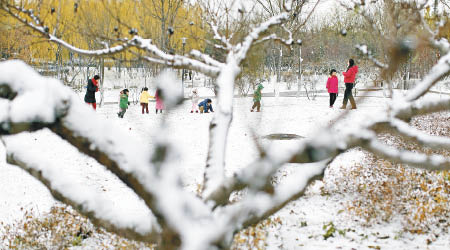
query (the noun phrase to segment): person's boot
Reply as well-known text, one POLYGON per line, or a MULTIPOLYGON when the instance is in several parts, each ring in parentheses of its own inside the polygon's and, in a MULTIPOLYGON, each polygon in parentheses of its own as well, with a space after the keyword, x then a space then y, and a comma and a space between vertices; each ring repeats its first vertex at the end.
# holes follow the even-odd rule
POLYGON ((349 99, 352 107, 351 109, 357 109, 356 104, 354 100, 354 98, 351 98, 349 99))
POLYGON ((191 110, 190 113, 193 113, 193 110, 191 110))

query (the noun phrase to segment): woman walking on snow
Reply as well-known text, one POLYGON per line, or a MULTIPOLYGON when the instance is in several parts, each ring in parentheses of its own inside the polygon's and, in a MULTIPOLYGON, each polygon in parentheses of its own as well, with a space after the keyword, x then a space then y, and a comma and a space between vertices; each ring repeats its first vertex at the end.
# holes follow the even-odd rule
POLYGON ((334 103, 335 103, 338 91, 338 79, 336 75, 336 73, 337 73, 335 69, 332 69, 330 72, 330 76, 327 81, 326 87, 330 96, 330 108, 333 108, 334 103))
POLYGON ((192 103, 191 112, 189 113, 193 113, 195 109, 196 114, 197 112, 198 114, 198 104, 199 96, 197 92, 197 89, 193 89, 195 90, 192 90, 191 97, 190 95, 192 103))
POLYGON ((261 101, 262 96, 261 92, 263 88, 264 88, 262 84, 258 84, 257 88, 254 92, 254 94, 253 99, 254 103, 251 109, 251 112, 253 112, 256 107, 258 113, 259 112, 260 112, 261 105, 260 101, 261 101))
POLYGON ((156 108, 156 113, 157 115, 159 109, 160 111, 161 114, 164 108, 163 99, 162 101, 161 94, 161 90, 159 89, 157 89, 155 93, 156 105, 155 110, 156 108))
POLYGON ((349 59, 347 71, 343 72, 344 78, 344 82, 346 86, 343 103, 341 109, 346 109, 347 103, 349 99, 351 104, 352 105, 352 109, 357 109, 356 104, 352 95, 352 90, 354 86, 356 74, 358 73, 358 68, 355 64, 353 59, 349 59))
POLYGON ((148 115, 149 111, 148 108, 149 98, 151 98, 150 94, 148 92, 148 88, 146 87, 144 87, 143 90, 140 95, 140 103, 142 107, 142 114, 144 114, 144 108, 146 112, 148 115))

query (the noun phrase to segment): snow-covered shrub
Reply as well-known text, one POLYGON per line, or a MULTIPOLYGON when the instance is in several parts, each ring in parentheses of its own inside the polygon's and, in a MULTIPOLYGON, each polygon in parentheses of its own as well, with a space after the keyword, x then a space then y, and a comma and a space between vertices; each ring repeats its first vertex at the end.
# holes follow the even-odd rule
POLYGON ((42 215, 37 214, 32 210, 25 212, 24 218, 11 225, 2 225, 3 229, 2 234, 3 247, 7 249, 67 249, 73 247, 81 246, 89 248, 96 248, 101 246, 105 249, 154 249, 152 245, 128 240, 107 232, 103 229, 97 228, 86 218, 67 206, 54 206, 49 212, 42 215))
MULTIPOLYGON (((404 230, 414 233, 424 233, 440 231, 447 231, 450 226, 450 177, 450 171, 433 172, 411 168, 401 164, 395 164, 387 160, 378 158, 367 152, 365 162, 351 166, 343 166, 339 169, 331 170, 339 177, 325 184, 332 189, 327 191, 332 192, 354 193, 354 199, 347 204, 348 212, 362 218, 367 225, 384 222, 392 222, 395 218, 402 223, 404 230)), ((411 125, 430 134, 448 136, 450 135, 450 116, 448 112, 444 112, 425 116, 416 117, 411 121, 411 125)), ((388 144, 395 145, 396 147, 429 154, 435 153, 450 157, 449 150, 433 150, 429 148, 423 148, 413 142, 405 141, 389 134, 383 134, 379 137, 388 144)))

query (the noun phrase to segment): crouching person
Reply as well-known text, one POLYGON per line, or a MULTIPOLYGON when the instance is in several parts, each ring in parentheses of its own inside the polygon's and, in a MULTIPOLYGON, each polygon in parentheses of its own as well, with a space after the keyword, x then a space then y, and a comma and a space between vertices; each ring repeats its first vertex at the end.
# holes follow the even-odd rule
POLYGON ((209 113, 209 111, 214 112, 213 110, 211 98, 210 100, 209 98, 204 100, 198 104, 200 112, 201 113, 209 113))

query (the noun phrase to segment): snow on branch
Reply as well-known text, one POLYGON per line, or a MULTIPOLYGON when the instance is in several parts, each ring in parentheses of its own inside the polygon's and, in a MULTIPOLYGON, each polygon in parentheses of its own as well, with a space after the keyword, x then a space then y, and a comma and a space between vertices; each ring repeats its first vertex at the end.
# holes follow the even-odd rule
MULTIPOLYGON (((375 138, 370 137, 370 140, 359 134, 366 134, 363 132, 351 133, 339 135, 322 130, 320 133, 312 137, 312 139, 302 142, 297 148, 290 152, 286 152, 285 156, 273 155, 269 154, 244 169, 230 178, 225 179, 221 185, 217 186, 215 190, 209 193, 204 199, 214 201, 216 206, 226 205, 232 192, 246 188, 253 191, 260 190, 268 190, 268 185, 271 177, 281 165, 287 162, 294 163, 309 163, 322 161, 328 158, 332 158, 351 148, 362 146, 368 150, 382 157, 398 162, 406 163, 421 168, 429 170, 436 170, 449 169, 448 160, 440 156, 427 156, 410 152, 402 151, 389 147, 377 142, 375 138)), ((393 116, 401 119, 408 120, 412 117, 438 111, 449 110, 450 106, 450 98, 442 100, 434 101, 425 101, 412 103, 404 102, 395 102, 391 104, 393 108, 393 116)), ((448 138, 430 136, 411 128, 406 128, 395 122, 393 122, 399 129, 399 133, 413 137, 422 142, 427 146, 444 147, 448 148, 449 144, 448 138)), ((380 120, 374 120, 366 124, 361 126, 362 132, 367 128, 374 128, 383 124, 390 124, 391 118, 387 117, 380 120)))
MULTIPOLYGON (((2 90, 9 89, 11 93, 18 93, 12 98, 0 100, 0 125, 3 129, 1 134, 12 134, 7 129, 18 124, 22 125, 21 131, 27 130, 23 124, 40 122, 40 127, 46 126, 56 134, 70 143, 83 153, 92 157, 114 174, 127 186, 139 196, 156 217, 160 226, 168 231, 172 230, 165 220, 171 216, 161 213, 166 207, 161 207, 158 198, 163 200, 164 196, 156 196, 156 192, 162 192, 157 188, 159 183, 158 179, 154 174, 154 170, 148 153, 149 149, 142 145, 119 129, 97 116, 95 112, 81 101, 77 95, 57 81, 42 77, 23 63, 19 61, 7 61, 0 63, 0 82, 8 88, 2 86, 2 90), (64 107, 65 112, 61 113, 59 107, 64 107)), ((2 91, 0 97, 7 96, 2 91)))
POLYGON ((399 150, 393 147, 388 146, 380 142, 376 138, 376 134, 370 131, 366 131, 363 136, 360 137, 361 141, 360 146, 365 149, 379 156, 392 161, 399 163, 403 163, 415 167, 422 169, 429 170, 450 170, 450 159, 444 157, 440 155, 428 155, 420 153, 415 153, 408 151, 403 150, 399 150))
POLYGON ((312 139, 301 142, 297 147, 281 155, 277 154, 270 154, 271 150, 267 150, 267 154, 232 177, 227 179, 213 191, 207 194, 206 199, 214 201, 216 206, 224 205, 228 203, 228 199, 232 192, 246 188, 254 192, 260 190, 268 193, 272 192, 271 178, 280 167, 286 163, 312 163, 324 161, 331 159, 348 149, 355 146, 360 141, 350 136, 344 135, 337 137, 332 133, 328 131, 322 131, 321 134, 314 135, 312 139))
POLYGON ((0 7, 10 15, 27 26, 31 28, 39 33, 50 41, 61 45, 72 51, 82 55, 93 56, 111 55, 114 54, 119 53, 133 46, 133 41, 127 41, 119 45, 109 48, 98 50, 87 50, 78 48, 53 35, 49 33, 49 28, 45 26, 41 26, 42 22, 36 22, 36 24, 29 22, 24 18, 21 17, 17 14, 12 12, 11 8, 15 8, 19 11, 28 15, 31 16, 26 10, 19 9, 14 6, 6 4, 4 4, 0 7))
POLYGON ((79 48, 49 33, 48 27, 40 25, 36 25, 19 16, 20 15, 12 12, 11 8, 14 8, 30 17, 29 12, 24 12, 20 9, 8 4, 2 4, 1 8, 13 17, 39 33, 51 42, 58 44, 72 51, 82 55, 91 56, 107 56, 122 52, 131 48, 137 48, 149 52, 149 55, 142 57, 145 60, 152 63, 156 63, 178 68, 186 68, 201 72, 212 77, 217 77, 219 70, 216 66, 183 56, 177 55, 170 55, 161 50, 156 46, 152 44, 151 39, 145 39, 136 35, 132 39, 124 38, 117 41, 124 41, 122 44, 107 48, 98 50, 87 50, 79 48), (157 58, 153 58, 154 54, 157 58))
POLYGON ((214 34, 214 36, 213 38, 219 41, 224 45, 225 45, 224 49, 229 50, 233 47, 227 38, 219 33, 217 25, 211 22, 208 22, 214 34))
POLYGON ((444 98, 446 99, 435 100, 421 101, 417 101, 413 103, 396 102, 393 106, 393 116, 397 118, 402 120, 409 121, 412 117, 416 116, 423 115, 435 112, 446 111, 450 111, 450 98, 444 98))
MULTIPOLYGON (((245 211, 249 211, 248 216, 241 216, 245 220, 242 225, 245 228, 253 225, 262 220, 266 219, 284 207, 290 202, 296 200, 304 195, 308 186, 317 180, 322 180, 324 172, 327 166, 331 163, 334 158, 313 164, 299 166, 296 173, 294 173, 276 187, 273 194, 268 194, 270 201, 265 207, 260 205, 265 203, 259 202, 258 196, 262 195, 258 192, 255 196, 255 200, 251 199, 245 202, 252 203, 247 205, 239 214, 245 214, 245 211)), ((268 196, 265 193, 264 196, 268 196)))
POLYGON ((389 123, 383 124, 382 129, 385 127, 391 131, 409 139, 411 139, 419 143, 423 146, 429 147, 435 149, 445 149, 450 150, 450 138, 445 137, 441 136, 432 136, 425 133, 410 126, 405 122, 401 120, 393 118, 389 123))
POLYGON ((204 54, 199 51, 194 49, 190 53, 193 57, 204 62, 209 65, 217 67, 223 67, 224 65, 224 64, 214 59, 208 55, 204 54))
POLYGON ((368 48, 367 45, 358 45, 360 44, 356 45, 356 49, 363 55, 368 57, 367 58, 373 62, 376 66, 382 69, 387 69, 388 67, 389 66, 381 62, 374 57, 372 53, 368 48))
POLYGON ((27 153, 19 142, 11 143, 9 142, 4 144, 7 151, 7 162, 14 165, 18 166, 26 171, 45 185, 55 199, 71 206, 81 214, 87 217, 96 225, 104 228, 108 231, 112 232, 129 239, 152 243, 155 243, 159 237, 159 231, 153 226, 152 219, 149 212, 146 216, 123 216, 120 212, 110 208, 111 203, 98 195, 87 187, 81 186, 77 183, 68 181, 66 177, 61 175, 61 171, 53 163, 46 160, 45 156, 35 155, 27 153))
POLYGON ((250 192, 244 196, 242 200, 225 207, 216 210, 217 216, 214 226, 215 230, 213 232, 216 244, 220 248, 227 248, 231 243, 230 232, 240 230, 253 225, 269 217, 282 208, 290 202, 304 195, 306 188, 314 181, 322 178, 324 171, 329 163, 329 160, 308 166, 305 166, 298 170, 298 172, 289 177, 276 187, 274 192, 270 193, 260 192, 250 192))
POLYGON ((446 56, 441 57, 437 63, 432 67, 430 71, 419 84, 407 93, 407 95, 405 98, 406 101, 412 101, 416 100, 428 92, 428 90, 432 87, 441 79, 450 72, 450 52, 445 55, 446 56))
MULTIPOLYGON (((287 39, 281 38, 276 35, 277 34, 272 34, 268 36, 262 38, 254 42, 256 43, 253 44, 256 44, 264 42, 268 40, 272 40, 280 43, 284 45, 289 47, 294 44, 294 42, 292 36, 292 32, 289 30, 283 25, 282 24, 283 29, 289 34, 289 38, 287 39)), ((298 39, 297 44, 301 45, 301 40, 299 40, 298 39)))
POLYGON ((273 26, 282 24, 282 23, 286 22, 289 18, 289 14, 288 12, 284 12, 280 14, 272 17, 268 20, 260 24, 258 27, 254 28, 250 34, 246 36, 243 42, 237 45, 236 49, 237 49, 236 57, 238 62, 240 62, 238 64, 245 59, 247 54, 250 49, 255 43, 254 43, 260 37, 262 33, 266 31, 273 26))

